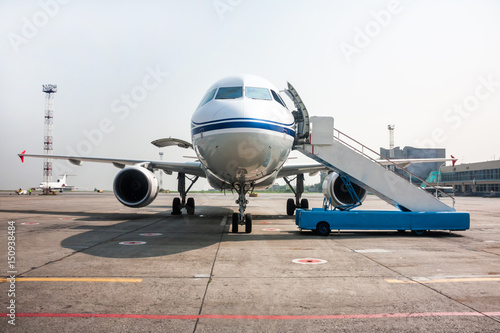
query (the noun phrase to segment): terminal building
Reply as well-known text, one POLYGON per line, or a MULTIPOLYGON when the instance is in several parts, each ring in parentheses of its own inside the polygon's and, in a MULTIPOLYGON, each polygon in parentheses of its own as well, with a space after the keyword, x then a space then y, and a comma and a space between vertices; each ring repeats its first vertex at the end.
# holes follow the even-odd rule
POLYGON ((453 166, 443 166, 441 169, 441 175, 439 185, 453 187, 454 195, 461 196, 500 196, 500 160, 493 160, 495 161, 490 161, 466 164, 462 164, 453 166))
MULTIPOLYGON (((436 162, 412 164, 407 167, 407 170, 424 180, 428 179, 427 181, 434 185, 453 188, 453 194, 457 196, 495 196, 500 197, 500 160, 495 160, 491 161, 465 164, 457 164, 454 166, 447 166, 442 162, 436 162), (433 173, 433 177, 428 177, 433 173)), ((407 146, 402 149, 399 147, 394 147, 394 159, 433 158, 446 158, 446 152, 444 148, 416 148, 407 146)), ((389 159, 390 153, 389 149, 380 148, 380 155, 389 159)), ((420 185, 420 181, 416 179, 412 179, 413 184, 420 185)), ((402 176, 409 178, 406 173, 399 171, 402 176)))

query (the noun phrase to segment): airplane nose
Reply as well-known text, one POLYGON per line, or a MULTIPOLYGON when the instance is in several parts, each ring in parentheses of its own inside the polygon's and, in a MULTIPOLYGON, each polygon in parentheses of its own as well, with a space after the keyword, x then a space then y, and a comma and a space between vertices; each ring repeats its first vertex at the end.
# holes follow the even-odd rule
POLYGON ((223 119, 240 118, 244 118, 245 116, 245 104, 242 99, 242 101, 231 101, 230 103, 226 103, 223 105, 214 113, 213 118, 215 120, 223 119))

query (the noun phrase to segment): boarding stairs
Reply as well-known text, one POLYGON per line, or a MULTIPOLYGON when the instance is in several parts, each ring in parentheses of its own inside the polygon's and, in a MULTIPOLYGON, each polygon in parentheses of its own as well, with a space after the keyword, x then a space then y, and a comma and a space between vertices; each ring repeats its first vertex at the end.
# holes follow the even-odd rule
MULTIPOLYGON (((453 208, 446 204, 435 196, 421 188, 414 185, 409 181, 392 170, 398 168, 410 173, 405 169, 401 168, 396 164, 386 159, 388 167, 378 162, 378 158, 371 157, 375 154, 380 156, 374 151, 339 131, 333 129, 333 117, 310 117, 310 125, 309 138, 295 145, 295 149, 342 175, 348 175, 351 182, 364 188, 402 211, 421 212, 439 212, 454 211, 454 198, 443 192, 442 197, 452 200, 453 208)), ((422 180, 411 173, 410 179, 414 177, 422 180)))

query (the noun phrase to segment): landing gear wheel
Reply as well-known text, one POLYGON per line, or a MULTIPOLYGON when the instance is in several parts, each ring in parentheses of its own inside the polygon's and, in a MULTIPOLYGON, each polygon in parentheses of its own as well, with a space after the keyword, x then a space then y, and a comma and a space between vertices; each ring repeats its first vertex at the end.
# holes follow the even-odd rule
POLYGON ((296 208, 295 205, 294 200, 290 198, 290 199, 287 200, 287 215, 290 216, 294 215, 295 209, 296 208))
POLYGON ((405 233, 406 230, 401 229, 399 230, 396 231, 401 234, 405 233))
POLYGON ((252 231, 252 215, 249 213, 245 215, 245 232, 247 233, 251 233, 252 231))
POLYGON ((425 234, 428 231, 426 230, 412 230, 412 234, 417 236, 421 236, 425 234))
POLYGON ((300 203, 301 207, 299 208, 303 209, 307 209, 309 208, 309 204, 307 199, 302 199, 300 203))
POLYGON ((329 235, 331 230, 329 224, 326 222, 319 222, 316 229, 317 234, 318 234, 322 236, 327 236, 329 235))
POLYGON ((189 198, 187 199, 186 208, 187 212, 189 215, 193 215, 195 211, 195 203, 194 198, 189 198))
POLYGON ((238 233, 239 215, 238 213, 233 213, 232 218, 232 233, 238 233))
POLYGON ((172 208, 172 215, 180 215, 181 213, 181 203, 180 198, 175 198, 173 199, 172 208))

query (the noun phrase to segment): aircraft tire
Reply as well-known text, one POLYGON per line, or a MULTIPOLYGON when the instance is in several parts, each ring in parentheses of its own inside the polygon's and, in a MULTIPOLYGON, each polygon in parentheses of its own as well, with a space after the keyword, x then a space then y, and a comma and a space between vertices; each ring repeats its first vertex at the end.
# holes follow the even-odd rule
POLYGON ((172 215, 180 215, 181 213, 180 205, 181 206, 180 198, 175 198, 173 199, 172 208, 172 215))
POLYGON ((193 215, 195 211, 195 203, 194 198, 189 198, 187 199, 186 208, 187 212, 189 215, 193 215))
POLYGON ((232 233, 238 233, 239 215, 238 213, 233 213, 232 218, 232 233))
POLYGON ((289 198, 287 201, 287 205, 286 207, 287 211, 287 215, 289 216, 293 216, 295 211, 295 204, 293 199, 289 198))
POLYGON ((247 233, 251 233, 252 231, 252 215, 249 213, 245 215, 245 232, 247 233))
POLYGON ((303 209, 307 209, 309 208, 309 204, 307 199, 302 199, 300 203, 301 205, 301 207, 299 208, 303 209))

